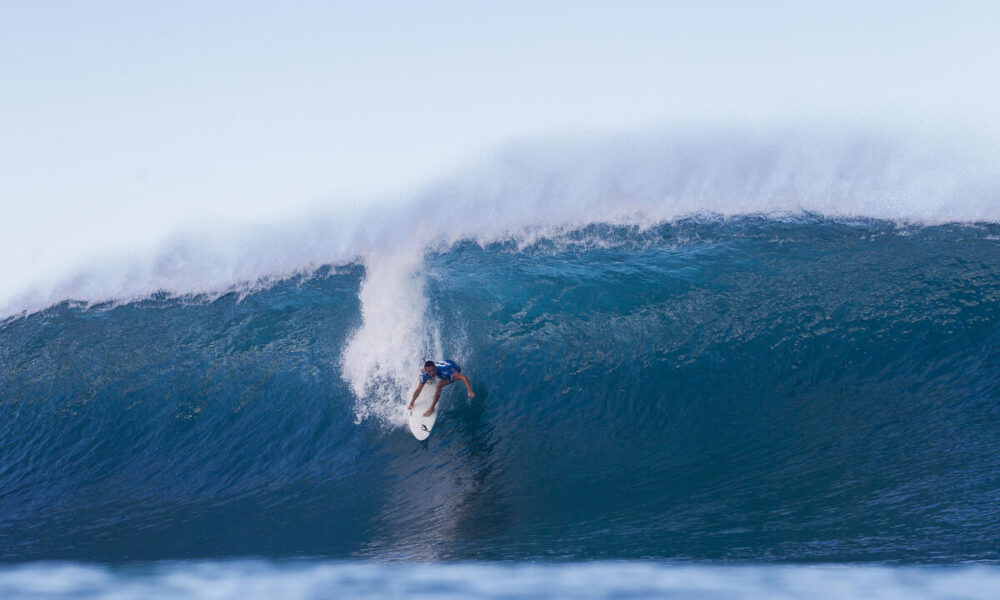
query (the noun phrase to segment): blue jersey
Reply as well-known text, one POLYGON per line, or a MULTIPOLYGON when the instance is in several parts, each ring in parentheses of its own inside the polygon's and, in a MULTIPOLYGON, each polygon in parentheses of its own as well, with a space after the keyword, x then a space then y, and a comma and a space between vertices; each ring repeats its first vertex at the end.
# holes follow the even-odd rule
MULTIPOLYGON (((453 361, 449 360, 447 361, 439 362, 435 362, 436 370, 436 378, 444 380, 451 381, 454 375, 454 374, 462 372, 458 364, 453 361)), ((420 383, 422 384, 426 383, 433 378, 425 372, 421 372, 420 383)))

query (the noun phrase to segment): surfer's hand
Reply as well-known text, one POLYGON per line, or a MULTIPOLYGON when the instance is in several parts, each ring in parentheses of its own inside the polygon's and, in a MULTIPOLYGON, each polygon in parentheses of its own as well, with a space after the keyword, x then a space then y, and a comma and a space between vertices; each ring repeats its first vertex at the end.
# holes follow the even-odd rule
POLYGON ((422 414, 425 417, 430 417, 433 412, 434 408, 430 408, 422 414))
POLYGON ((412 402, 407 406, 407 410, 412 410, 413 408, 413 402, 412 402))
POLYGON ((469 391, 468 394, 468 398, 470 398, 470 399, 475 397, 475 393, 471 391, 469 391))

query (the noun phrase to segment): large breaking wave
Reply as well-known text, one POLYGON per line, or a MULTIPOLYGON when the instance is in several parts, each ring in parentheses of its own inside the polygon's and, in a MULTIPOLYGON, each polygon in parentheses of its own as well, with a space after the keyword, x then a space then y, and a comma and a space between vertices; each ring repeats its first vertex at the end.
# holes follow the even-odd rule
POLYGON ((651 227, 594 225, 532 242, 461 243, 432 250, 385 286, 363 265, 324 268, 253 292, 206 298, 162 295, 135 302, 59 306, 6 322, 0 330, 0 435, 0 538, 6 559, 64 558, 120 560, 209 556, 540 557, 641 557, 818 560, 964 561, 997 559, 996 465, 1000 463, 1000 225, 903 226, 882 221, 747 218, 682 220, 651 227), (395 424, 401 405, 393 369, 411 386, 425 351, 458 360, 472 378, 476 400, 448 389, 434 436, 423 446, 395 424))
POLYGON ((570 140, 513 148, 410 199, 268 226, 187 234, 148 253, 97 263, 26 291, 6 292, 0 344, 0 538, 5 559, 68 558, 122 560, 216 556, 530 557, 956 561, 997 559, 995 480, 1000 412, 1000 211, 997 158, 987 146, 902 136, 677 132, 667 136, 570 140), (423 446, 400 427, 402 401, 425 358, 453 358, 462 364, 478 394, 474 401, 448 389, 436 433, 423 446))

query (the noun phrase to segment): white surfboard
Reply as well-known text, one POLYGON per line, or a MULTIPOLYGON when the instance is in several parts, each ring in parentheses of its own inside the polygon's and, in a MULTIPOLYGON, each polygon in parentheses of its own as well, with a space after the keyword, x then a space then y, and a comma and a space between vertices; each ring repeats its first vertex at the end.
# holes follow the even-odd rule
POLYGON ((431 379, 423 388, 408 416, 409 428, 417 440, 424 440, 428 438, 435 423, 437 415, 440 410, 440 403, 429 417, 424 417, 423 413, 431 406, 436 388, 436 381, 431 379))

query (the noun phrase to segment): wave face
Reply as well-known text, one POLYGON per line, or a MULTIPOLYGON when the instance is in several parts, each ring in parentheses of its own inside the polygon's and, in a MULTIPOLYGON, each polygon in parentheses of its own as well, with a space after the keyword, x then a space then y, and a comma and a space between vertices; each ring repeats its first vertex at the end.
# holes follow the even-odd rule
POLYGON ((282 280, 264 289, 215 297, 156 295, 141 301, 84 305, 68 302, 0 324, 0 552, 7 561, 50 559, 117 561, 236 556, 418 558, 633 558, 933 562, 998 560, 1000 430, 1000 225, 901 226, 881 220, 739 218, 675 220, 652 226, 592 225, 527 242, 450 243, 402 260, 389 255, 282 280), (417 443, 402 425, 402 400, 425 358, 451 358, 461 363, 477 394, 471 401, 456 385, 445 390, 437 427, 427 443, 417 443))

